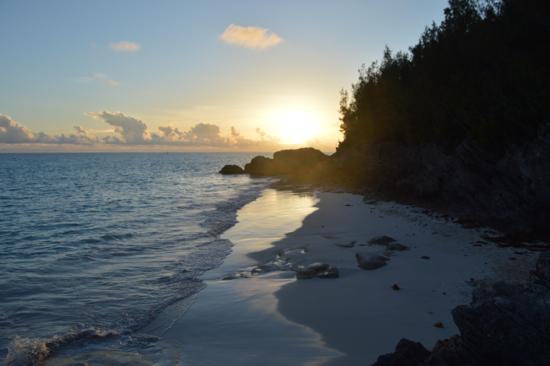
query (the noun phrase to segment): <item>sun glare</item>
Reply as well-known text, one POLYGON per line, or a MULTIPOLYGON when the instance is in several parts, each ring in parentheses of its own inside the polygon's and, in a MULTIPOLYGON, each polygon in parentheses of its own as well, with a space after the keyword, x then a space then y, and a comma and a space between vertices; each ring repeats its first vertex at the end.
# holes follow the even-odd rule
POLYGON ((320 130, 319 119, 311 112, 307 110, 298 108, 287 108, 285 109, 278 110, 272 113, 270 124, 272 124, 277 136, 283 144, 295 145, 305 143, 318 135, 320 130))

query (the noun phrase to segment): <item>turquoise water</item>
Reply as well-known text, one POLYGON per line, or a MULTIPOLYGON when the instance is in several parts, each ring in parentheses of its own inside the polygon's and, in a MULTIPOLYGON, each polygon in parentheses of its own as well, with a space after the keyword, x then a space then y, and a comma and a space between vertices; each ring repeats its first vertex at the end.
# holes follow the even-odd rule
POLYGON ((234 224, 237 210, 255 198, 266 184, 266 180, 252 180, 246 176, 222 176, 216 173, 226 163, 243 164, 251 158, 251 154, 156 154, 133 153, 129 154, 0 154, 0 357, 8 364, 23 364, 40 361, 67 347, 84 347, 107 339, 123 348, 133 347, 129 340, 151 321, 167 306, 192 295, 204 287, 198 277, 205 271, 219 265, 230 250, 231 243, 219 238, 219 234, 234 224))

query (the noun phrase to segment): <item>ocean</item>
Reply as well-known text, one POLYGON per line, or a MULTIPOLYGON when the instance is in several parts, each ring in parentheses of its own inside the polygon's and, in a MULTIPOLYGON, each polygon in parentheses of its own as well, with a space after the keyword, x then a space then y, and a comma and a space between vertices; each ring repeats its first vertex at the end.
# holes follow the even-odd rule
POLYGON ((110 347, 124 349, 147 348, 147 338, 135 336, 168 306, 188 298, 205 287, 198 278, 202 273, 219 265, 231 249, 231 243, 220 238, 220 234, 236 223, 236 210, 257 197, 269 182, 263 179, 251 179, 247 176, 221 176, 217 172, 226 163, 244 164, 256 154, 232 153, 106 153, 76 154, 0 154, 0 360, 9 365, 39 363, 67 347, 86 347, 109 340, 110 347))

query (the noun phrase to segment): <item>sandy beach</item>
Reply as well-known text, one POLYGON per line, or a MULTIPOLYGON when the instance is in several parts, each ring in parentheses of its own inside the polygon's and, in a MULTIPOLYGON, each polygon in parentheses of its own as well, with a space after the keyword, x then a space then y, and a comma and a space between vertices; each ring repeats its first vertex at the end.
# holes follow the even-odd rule
POLYGON ((458 333, 450 314, 453 307, 469 302, 473 287, 499 279, 523 281, 537 255, 524 250, 497 247, 481 238, 489 230, 464 228, 446 219, 429 216, 418 209, 389 202, 365 201, 361 196, 342 193, 296 193, 267 189, 260 198, 241 209, 238 216, 239 222, 221 237, 233 241, 233 250, 222 266, 205 274, 206 288, 193 298, 189 307, 170 309, 149 327, 148 333, 157 333, 161 348, 172 350, 162 358, 168 363, 211 365, 223 364, 236 365, 285 365, 371 365, 380 354, 391 352, 403 336, 421 342, 429 349, 438 340, 458 333), (340 278, 296 280, 293 268, 315 262, 327 263, 338 268, 340 278), (389 259, 386 266, 374 270, 363 270, 356 265, 355 253, 386 255, 389 259), (390 236, 409 249, 400 251, 390 251, 383 245, 368 245, 369 239, 383 235, 390 236))

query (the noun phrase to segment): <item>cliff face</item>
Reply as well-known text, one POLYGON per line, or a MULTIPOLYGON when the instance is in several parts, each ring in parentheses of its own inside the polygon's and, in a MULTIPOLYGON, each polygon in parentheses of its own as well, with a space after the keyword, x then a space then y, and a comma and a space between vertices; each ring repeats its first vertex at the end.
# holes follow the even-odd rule
POLYGON ((255 157, 243 170, 252 176, 278 176, 286 183, 306 183, 318 185, 337 185, 351 190, 393 200, 415 203, 482 225, 495 227, 508 234, 532 235, 539 237, 550 237, 550 160, 550 123, 541 127, 537 136, 528 143, 508 147, 507 152, 496 157, 471 141, 462 142, 451 154, 436 145, 409 145, 394 143, 384 143, 356 146, 342 150, 330 157, 317 150, 310 148, 275 152, 273 159, 261 156, 255 157))
POLYGON ((537 137, 528 144, 517 146, 510 146, 507 153, 499 158, 495 158, 472 142, 464 142, 451 154, 445 153, 439 148, 433 145, 423 145, 409 146, 392 143, 385 143, 335 154, 333 163, 340 171, 343 180, 356 186, 362 186, 368 191, 393 199, 409 200, 448 210, 452 213, 467 219, 495 226, 510 232, 542 232, 550 230, 547 224, 550 220, 550 124, 546 124, 541 128, 537 137))

